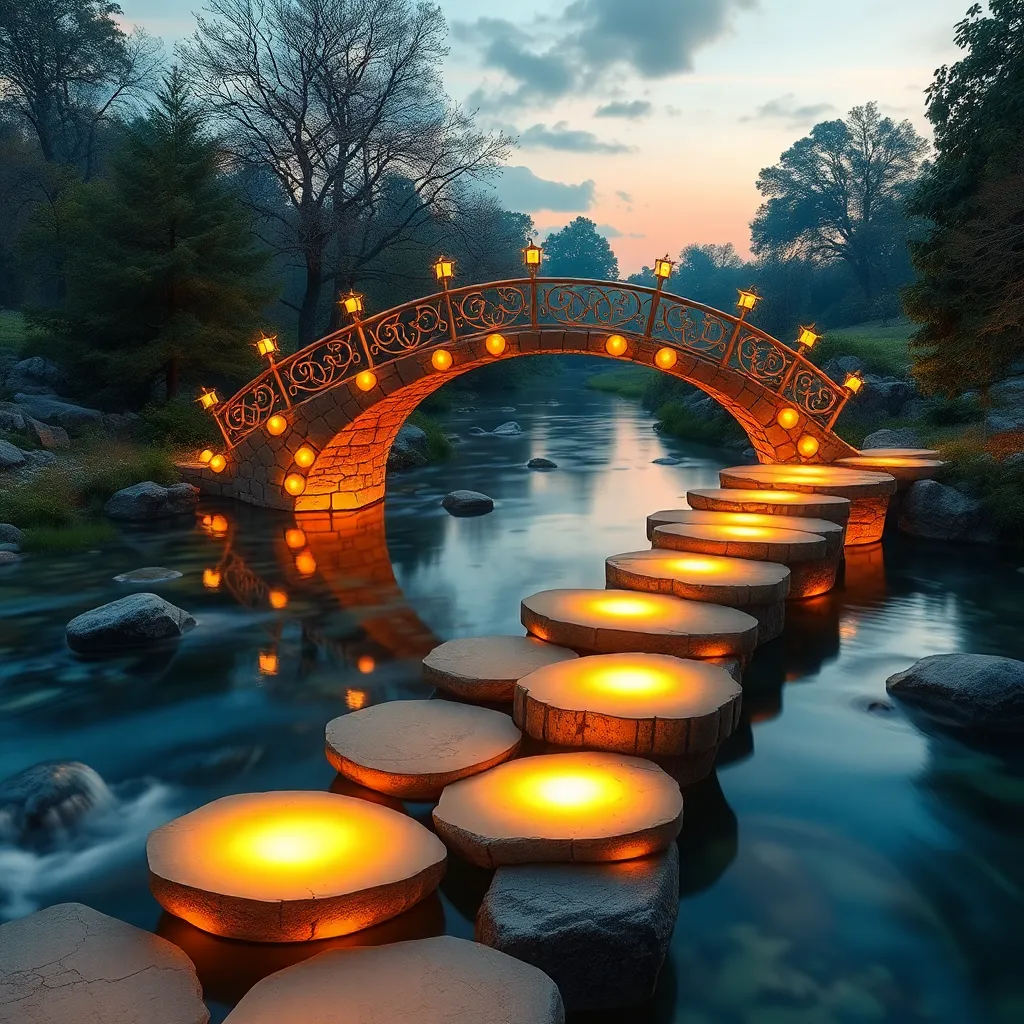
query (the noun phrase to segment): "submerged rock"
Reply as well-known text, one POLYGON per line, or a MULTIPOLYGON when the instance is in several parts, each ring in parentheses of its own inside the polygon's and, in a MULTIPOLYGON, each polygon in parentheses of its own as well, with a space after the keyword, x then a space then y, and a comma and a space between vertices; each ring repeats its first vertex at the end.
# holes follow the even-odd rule
POLYGON ((886 682, 887 692, 943 725, 971 730, 1020 733, 1024 731, 1024 662, 1004 657, 969 654, 950 654, 926 657, 904 671, 890 676, 886 682))
POLYGON ((86 612, 70 621, 66 628, 66 639, 69 647, 79 653, 102 653, 143 646, 165 640, 179 637, 196 625, 195 619, 188 613, 154 594, 140 593, 128 596, 86 612))
POLYGON ((527 464, 527 468, 534 469, 554 469, 558 468, 556 463, 549 459, 542 457, 536 457, 530 459, 527 464))
POLYGON ((388 458, 387 466, 389 470, 402 470, 426 465, 429 460, 428 449, 428 438, 426 432, 414 424, 406 423, 400 429, 392 445, 388 458))
POLYGON ((663 456, 652 461, 652 464, 666 466, 676 466, 682 462, 678 457, 670 456, 663 456))
POLYGON ((488 434, 488 432, 482 428, 478 426, 471 426, 468 430, 468 434, 475 436, 483 436, 488 434))
POLYGON ((21 561, 21 556, 18 552, 9 550, 0 550, 0 566, 16 564, 21 561))
POLYGON ((162 567, 146 567, 120 574, 113 578, 115 582, 124 583, 145 583, 164 582, 180 578, 183 574, 179 571, 162 567))
POLYGON ((969 534, 978 523, 981 515, 979 502, 950 487, 933 480, 922 480, 914 483, 905 494, 900 510, 899 527, 905 533, 926 539, 953 540, 969 539, 969 534))
POLYGON ((470 490, 456 490, 446 495, 440 504, 451 514, 461 516, 481 515, 491 512, 494 507, 493 499, 482 493, 470 490))
POLYGON ((179 483, 166 488, 149 480, 122 489, 110 497, 104 505, 104 512, 108 517, 121 520, 142 521, 193 513, 198 500, 199 490, 191 484, 179 483))
POLYGON ((516 421, 509 421, 500 425, 493 430, 492 434, 496 436, 517 436, 523 433, 521 426, 516 421))

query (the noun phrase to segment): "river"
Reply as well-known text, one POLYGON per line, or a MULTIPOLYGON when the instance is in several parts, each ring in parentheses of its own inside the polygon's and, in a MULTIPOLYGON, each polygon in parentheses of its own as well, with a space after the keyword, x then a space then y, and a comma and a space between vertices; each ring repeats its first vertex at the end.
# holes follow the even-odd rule
MULTIPOLYGON (((385 506, 344 533, 295 532, 292 518, 233 505, 203 505, 197 522, 126 529, 102 549, 73 555, 35 556, 0 576, 0 778, 47 759, 81 760, 100 772, 117 798, 86 835, 42 853, 0 847, 0 920, 61 901, 79 901, 180 942, 197 962, 215 1022, 257 974, 286 964, 290 948, 253 948, 210 938, 163 915, 148 892, 143 842, 150 828, 223 794, 271 789, 330 788, 335 778, 323 755, 323 726, 346 709, 430 692, 419 680, 418 660, 434 642, 474 634, 519 633, 519 598, 559 585, 602 587, 605 556, 646 547, 644 516, 677 505, 691 486, 716 486, 718 469, 737 456, 661 438, 638 405, 584 388, 576 371, 517 392, 472 399, 477 411, 448 414, 445 427, 461 436, 453 460, 392 478, 385 506), (106 660, 78 660, 64 646, 63 627, 74 615, 128 592, 111 577, 148 564, 178 569, 183 578, 150 588, 195 614, 199 625, 174 648, 106 660), (480 518, 452 519, 438 505, 443 493, 464 486, 493 496, 495 512, 480 518), (519 437, 473 436, 471 425, 491 429, 508 419, 524 426, 519 437), (533 455, 554 459, 558 470, 534 473, 524 466, 533 455), (666 453, 681 458, 676 467, 652 464, 666 453)), ((881 549, 852 549, 844 586, 824 597, 790 607, 786 636, 760 651, 746 676, 743 726, 723 749, 716 775, 691 794, 684 817, 680 913, 655 1000, 644 1010, 594 1019, 661 1024, 1008 1024, 1024 1020, 1020 922, 1024 906, 1024 759, 1019 752, 978 750, 915 724, 886 698, 885 678, 925 655, 957 651, 1024 657, 1024 577, 998 552, 894 540, 881 549)), ((447 932, 469 938, 486 875, 456 867, 433 898, 398 921, 345 941, 382 941, 447 932)), ((429 806, 411 805, 413 815, 429 821, 429 806)))

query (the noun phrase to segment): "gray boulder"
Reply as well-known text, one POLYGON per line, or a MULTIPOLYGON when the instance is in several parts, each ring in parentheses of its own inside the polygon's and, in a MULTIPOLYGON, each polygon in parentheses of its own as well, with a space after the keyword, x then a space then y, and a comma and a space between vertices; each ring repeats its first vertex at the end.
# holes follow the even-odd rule
POLYGON ((41 357, 36 356, 25 359, 15 364, 8 375, 7 386, 8 390, 27 394, 54 395, 56 386, 61 382, 61 372, 55 364, 41 357))
POLYGON ((895 378, 887 378, 865 375, 865 387, 853 400, 859 415, 864 417, 873 416, 899 416, 907 403, 918 397, 916 388, 912 382, 895 378))
POLYGON ((118 491, 108 499, 104 506, 104 512, 108 517, 121 520, 142 521, 193 513, 198 500, 198 489, 186 482, 164 487, 149 480, 118 491))
POLYGON ((496 436, 517 436, 523 433, 521 426, 516 421, 509 421, 500 425, 493 430, 492 434, 496 436))
POLYGON ((899 527, 902 531, 916 537, 941 540, 954 540, 965 539, 981 518, 980 503, 956 490, 933 480, 922 480, 914 483, 905 494, 900 510, 899 527))
POLYGON ((14 543, 20 547, 24 541, 24 535, 22 531, 14 525, 5 523, 0 523, 0 542, 7 543, 14 543))
POLYGON ((73 828, 92 810, 112 806, 114 798, 99 774, 82 762, 41 762, 0 782, 0 841, 16 845, 34 847, 47 846, 61 833, 73 828))
POLYGON ((170 581, 182 577, 182 573, 177 570, 156 566, 151 566, 129 571, 113 577, 114 582, 125 583, 153 583, 170 581))
POLYGON ((864 440, 860 449, 864 450, 882 448, 922 448, 926 446, 917 431, 912 428, 905 427, 893 429, 882 429, 869 434, 864 440))
POLYGON ((992 412, 987 415, 985 423, 987 432, 993 434, 1012 432, 1017 430, 1024 426, 1024 407, 1019 410, 1003 409, 992 412))
POLYGON ((889 676, 886 686, 889 693, 942 725, 971 730, 1020 733, 1024 731, 1024 662, 1004 657, 969 654, 950 654, 925 657, 905 671, 889 676))
POLYGON ((556 463, 549 459, 542 457, 536 457, 530 459, 527 464, 527 468, 546 470, 558 468, 556 463))
POLYGON ((475 436, 483 436, 488 434, 488 432, 482 428, 478 426, 471 426, 468 431, 469 434, 475 436))
POLYGON ((492 511, 494 507, 493 499, 482 493, 470 490, 456 490, 446 495, 440 504, 452 515, 459 516, 469 516, 486 514, 492 511))
POLYGON ((1016 452, 1003 459, 1003 467, 1012 468, 1024 467, 1024 452, 1016 452))
POLYGON ((619 864, 539 864, 498 868, 475 921, 477 941, 538 967, 556 982, 568 1011, 623 1008, 643 1002, 651 996, 667 951, 678 910, 679 888, 679 857, 674 843, 664 853, 629 862, 628 870, 619 864))
POLYGON ((0 403, 0 429, 10 433, 22 433, 26 427, 26 420, 25 413, 17 406, 12 403, 0 403))
POLYGON ((25 453, 20 449, 6 440, 0 440, 0 470, 7 470, 23 467, 26 463, 25 453))
POLYGON ((0 550, 0 566, 12 565, 21 561, 21 556, 17 552, 9 550, 0 550))
POLYGON ((54 423, 68 430, 75 430, 91 426, 102 426, 103 415, 99 410, 86 408, 49 396, 20 392, 15 394, 15 402, 34 418, 47 423, 54 423))
POLYGON ((863 373, 865 369, 865 364, 860 358, 852 355, 846 355, 829 359, 822 367, 822 371, 832 379, 842 383, 848 373, 863 373))
POLYGON ((140 593, 128 596, 83 613, 69 622, 66 628, 66 640, 70 648, 79 653, 104 653, 144 646, 168 639, 178 638, 196 625, 195 619, 182 609, 151 593, 140 593))
POLYGON ((388 458, 387 467, 391 470, 402 470, 425 465, 429 461, 428 450, 428 436, 420 427, 410 423, 405 423, 401 428, 393 443, 388 458))
POLYGON ((1007 378, 992 386, 989 391, 990 398, 996 406, 1024 406, 1024 375, 1007 378))
POLYGON ((652 464, 664 466, 677 466, 682 462, 678 457, 670 456, 663 456, 665 457, 660 457, 652 461, 652 464))

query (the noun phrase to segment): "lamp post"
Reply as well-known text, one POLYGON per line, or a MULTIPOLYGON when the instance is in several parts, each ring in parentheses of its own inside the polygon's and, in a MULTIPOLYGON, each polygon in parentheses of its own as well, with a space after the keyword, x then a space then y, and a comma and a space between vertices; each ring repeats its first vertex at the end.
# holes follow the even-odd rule
POLYGON ((218 426, 226 444, 231 448, 231 442, 216 410, 221 401, 215 389, 206 389, 205 387, 201 389, 199 396, 195 399, 204 411, 210 412, 218 426))
POLYGON ((815 331, 815 324, 812 324, 808 327, 801 326, 798 335, 797 342, 799 349, 800 355, 806 358, 808 353, 813 349, 822 336, 815 331))
POLYGON ((654 273, 656 280, 656 288, 653 296, 644 334, 645 340, 651 336, 664 285, 667 280, 672 274, 675 264, 666 253, 665 257, 655 260, 654 273))
POLYGON ((738 297, 737 302, 738 316, 733 331, 727 344, 720 365, 727 366, 730 360, 738 339, 739 333, 748 314, 754 310, 761 297, 753 287, 749 289, 738 289, 738 297))
POLYGON ((278 369, 275 357, 279 352, 278 335, 267 336, 261 332, 261 337, 253 344, 259 356, 267 358, 272 373, 276 381, 286 408, 290 408, 291 404, 278 369))
POLYGON ((530 241, 522 251, 523 259, 530 278, 531 324, 536 330, 538 323, 537 279, 543 256, 543 248, 530 241))
POLYGON ((434 270, 436 279, 440 284, 444 293, 444 298, 448 316, 449 336, 453 345, 457 342, 457 338, 454 311, 449 291, 449 284, 454 275, 455 264, 453 260, 442 255, 435 261, 434 270))
MULTIPOLYGON (((344 313, 350 317, 354 324, 366 359, 368 369, 373 364, 362 324, 362 317, 364 310, 363 296, 350 288, 348 295, 341 295, 338 301, 344 313)), ((360 384, 360 390, 369 390, 373 388, 363 388, 360 384)), ((373 384, 377 381, 374 375, 373 384)))
POLYGON ((842 386, 844 392, 842 400, 838 405, 828 422, 827 427, 829 430, 833 427, 840 414, 849 400, 860 392, 864 386, 865 382, 859 373, 848 373, 842 386))

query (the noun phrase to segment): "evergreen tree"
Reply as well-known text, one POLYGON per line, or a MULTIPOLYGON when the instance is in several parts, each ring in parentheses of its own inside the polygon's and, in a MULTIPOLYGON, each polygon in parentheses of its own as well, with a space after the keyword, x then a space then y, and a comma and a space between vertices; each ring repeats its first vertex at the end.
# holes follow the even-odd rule
POLYGON ((223 172, 218 143, 203 133, 203 114, 192 102, 176 68, 169 73, 147 116, 129 128, 106 181, 81 188, 82 199, 68 266, 68 296, 61 311, 45 319, 62 341, 57 357, 71 369, 70 378, 96 401, 117 407, 141 405, 162 390, 172 399, 185 381, 192 386, 208 376, 247 378, 258 368, 251 344, 262 306, 272 297, 263 275, 268 256, 257 247, 249 216, 223 172))
POLYGON ((602 280, 617 280, 619 272, 618 262, 606 238, 597 232, 596 224, 590 219, 579 216, 558 232, 549 234, 544 242, 544 261, 542 271, 544 275, 602 280))
POLYGON ((912 245, 913 262, 921 277, 904 295, 909 316, 922 325, 914 337, 915 375, 926 390, 951 395, 971 389, 984 390, 1024 354, 1024 0, 990 0, 988 14, 977 4, 956 27, 956 44, 967 53, 957 64, 940 68, 928 92, 928 115, 934 126, 937 155, 914 194, 911 209, 932 223, 927 238, 912 245))

